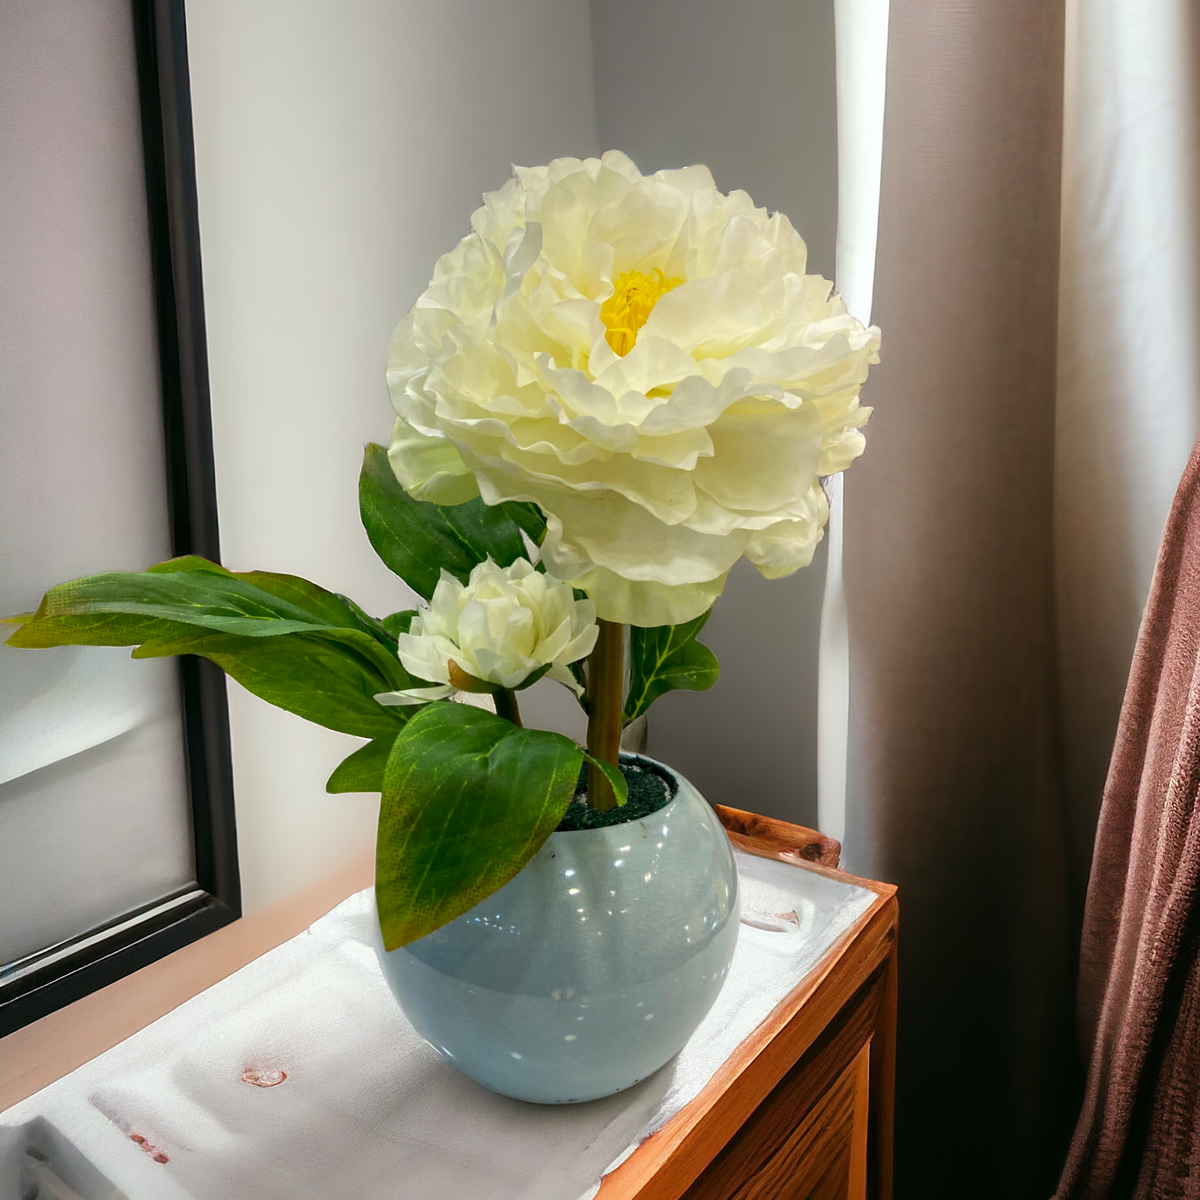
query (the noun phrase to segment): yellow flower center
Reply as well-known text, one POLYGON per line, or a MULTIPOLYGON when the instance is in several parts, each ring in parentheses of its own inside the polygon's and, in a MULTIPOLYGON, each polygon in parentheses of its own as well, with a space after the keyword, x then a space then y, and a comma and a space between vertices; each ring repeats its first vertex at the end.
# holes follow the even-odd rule
POLYGON ((684 283, 682 278, 667 278, 661 270, 656 268, 651 276, 635 269, 622 273, 616 281, 613 295, 601 305, 600 316, 607 330, 605 337, 611 348, 619 355, 624 356, 633 348, 639 331, 645 324, 654 306, 661 296, 684 283))

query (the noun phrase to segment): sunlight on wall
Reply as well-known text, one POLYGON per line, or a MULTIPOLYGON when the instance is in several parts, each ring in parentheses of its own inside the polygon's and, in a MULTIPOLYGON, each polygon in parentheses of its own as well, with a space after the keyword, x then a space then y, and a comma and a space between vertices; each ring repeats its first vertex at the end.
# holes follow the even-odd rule
MULTIPOLYGON (((287 0, 208 0, 188 8, 189 42, 222 552, 226 566, 294 572, 350 596, 380 615, 407 605, 406 589, 378 562, 358 524, 356 479, 365 441, 387 442, 392 418, 384 381, 385 356, 392 329, 428 281, 435 260, 462 237, 482 192, 501 185, 514 162, 534 164, 558 155, 596 153, 587 0, 516 0, 488 6, 464 0, 316 3, 287 0)), ((329 874, 373 844, 377 797, 324 794, 324 779, 355 742, 263 704, 230 683, 233 754, 243 888, 249 912, 329 874)))

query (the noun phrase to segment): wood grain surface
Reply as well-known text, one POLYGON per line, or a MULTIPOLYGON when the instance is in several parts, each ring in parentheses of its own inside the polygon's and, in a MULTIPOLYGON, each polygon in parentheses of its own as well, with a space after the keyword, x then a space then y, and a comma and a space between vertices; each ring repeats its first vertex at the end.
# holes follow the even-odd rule
POLYGON ((764 1195, 807 1197, 823 1177, 830 1158, 842 1160, 843 1195, 856 1195, 851 1187, 851 1159, 857 1149, 860 1182, 855 1200, 865 1195, 866 1113, 865 1108, 870 1039, 873 1032, 884 984, 882 967, 830 1024, 684 1194, 686 1200, 719 1200, 764 1195))
POLYGON ((837 868, 840 860, 840 843, 811 829, 721 805, 715 805, 716 810, 733 844, 739 848, 763 857, 776 857, 786 861, 799 861, 818 864, 830 868, 837 868))

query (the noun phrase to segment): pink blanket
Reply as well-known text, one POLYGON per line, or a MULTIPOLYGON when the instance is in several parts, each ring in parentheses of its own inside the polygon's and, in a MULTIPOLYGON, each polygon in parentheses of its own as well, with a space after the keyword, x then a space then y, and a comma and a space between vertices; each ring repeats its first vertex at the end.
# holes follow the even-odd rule
POLYGON ((1090 1059, 1086 1096, 1058 1193, 1060 1200, 1176 1200, 1200 1200, 1200 812, 1196 811, 1200 788, 1200 445, 1185 472, 1168 521, 1126 693, 1099 821, 1083 934, 1080 995, 1081 1017, 1090 1059))

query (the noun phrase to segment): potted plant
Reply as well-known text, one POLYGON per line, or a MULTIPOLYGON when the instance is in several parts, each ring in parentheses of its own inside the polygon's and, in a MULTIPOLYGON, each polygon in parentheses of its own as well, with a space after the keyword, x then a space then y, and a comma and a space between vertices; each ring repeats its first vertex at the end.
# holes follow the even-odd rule
POLYGON ((843 470, 864 449, 859 391, 878 352, 879 334, 851 317, 826 280, 806 273, 806 247, 785 216, 756 208, 745 193, 720 194, 704 166, 644 175, 621 153, 596 159, 564 159, 516 173, 471 216, 471 232, 437 263, 432 281, 395 332, 386 371, 396 418, 390 446, 368 445, 359 482, 362 521, 375 551, 426 605, 375 619, 349 599, 290 575, 233 572, 197 557, 176 558, 138 574, 99 575, 54 587, 9 639, 10 646, 135 645, 134 657, 202 654, 263 699, 310 720, 367 739, 329 778, 328 791, 380 791, 376 894, 382 971, 412 1024, 452 1063, 493 1090, 542 1103, 590 1099, 626 1088, 673 1057, 710 1007, 729 968, 737 935, 737 878, 728 842, 710 807, 681 775, 645 756, 620 754, 621 732, 667 690, 709 688, 719 676, 715 656, 696 640, 734 562, 745 556, 768 578, 808 565, 829 513, 821 477, 843 470), (521 724, 518 693, 546 674, 571 690, 588 713, 587 745, 521 724), (464 692, 490 696, 490 709, 456 702, 464 692))

